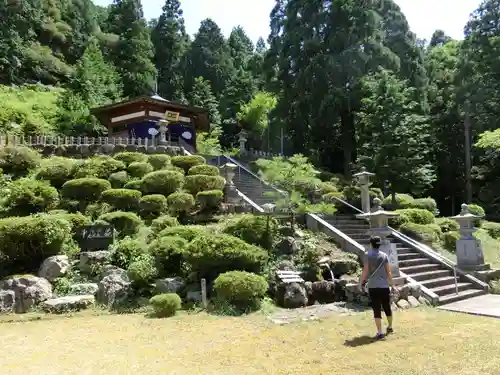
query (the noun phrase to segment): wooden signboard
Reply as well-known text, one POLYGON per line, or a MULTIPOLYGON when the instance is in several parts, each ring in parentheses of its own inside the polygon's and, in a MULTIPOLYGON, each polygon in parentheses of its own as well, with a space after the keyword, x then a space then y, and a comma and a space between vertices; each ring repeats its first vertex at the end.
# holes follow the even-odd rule
POLYGON ((170 121, 168 122, 178 121, 179 119, 180 114, 178 112, 166 111, 164 116, 165 120, 170 121))
POLYGON ((80 231, 78 237, 78 241, 80 245, 81 251, 90 251, 107 250, 110 245, 114 243, 114 227, 111 225, 99 224, 94 225, 84 226, 80 231))

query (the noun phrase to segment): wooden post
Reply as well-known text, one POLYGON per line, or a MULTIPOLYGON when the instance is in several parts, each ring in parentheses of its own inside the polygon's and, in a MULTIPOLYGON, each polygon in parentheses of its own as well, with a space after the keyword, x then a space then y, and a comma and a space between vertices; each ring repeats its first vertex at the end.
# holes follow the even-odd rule
POLYGON ((206 279, 204 278, 202 279, 201 280, 201 295, 203 307, 206 309, 208 307, 207 294, 207 290, 206 279))

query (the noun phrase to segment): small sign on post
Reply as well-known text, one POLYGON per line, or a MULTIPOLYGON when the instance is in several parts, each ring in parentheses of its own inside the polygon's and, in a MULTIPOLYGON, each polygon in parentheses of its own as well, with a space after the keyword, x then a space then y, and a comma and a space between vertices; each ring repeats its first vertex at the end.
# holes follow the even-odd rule
POLYGON ((94 225, 84 226, 80 231, 77 238, 80 245, 81 251, 92 251, 107 250, 110 245, 114 243, 115 231, 113 225, 101 224, 94 225))
POLYGON ((170 121, 178 121, 179 119, 180 114, 178 112, 166 111, 164 116, 165 120, 170 121))

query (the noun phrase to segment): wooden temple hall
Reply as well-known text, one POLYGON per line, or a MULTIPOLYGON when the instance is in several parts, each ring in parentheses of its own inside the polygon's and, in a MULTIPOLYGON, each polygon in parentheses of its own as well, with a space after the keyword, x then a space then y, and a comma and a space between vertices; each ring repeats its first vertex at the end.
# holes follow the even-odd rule
POLYGON ((108 138, 148 138, 157 140, 165 130, 159 128, 166 124, 166 139, 171 141, 196 150, 196 132, 207 132, 209 128, 208 110, 201 108, 188 106, 171 102, 157 95, 141 97, 92 109, 92 113, 108 128, 108 138))

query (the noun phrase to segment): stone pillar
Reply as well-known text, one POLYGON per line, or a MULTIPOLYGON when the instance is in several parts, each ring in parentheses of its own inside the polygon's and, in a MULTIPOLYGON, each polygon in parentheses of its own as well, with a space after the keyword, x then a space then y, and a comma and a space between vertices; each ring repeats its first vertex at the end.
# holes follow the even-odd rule
POLYGON ((238 193, 233 181, 234 176, 237 165, 231 163, 227 163, 220 167, 222 174, 225 178, 226 182, 224 189, 224 195, 226 204, 227 203, 233 204, 237 204, 240 200, 238 193))
POLYGON ((162 145, 166 145, 167 143, 166 134, 168 130, 168 121, 166 120, 162 119, 158 121, 157 124, 159 127, 159 131, 160 137, 159 144, 162 145))
POLYGON ((238 132, 238 137, 240 152, 241 155, 245 155, 246 154, 246 150, 245 146, 248 139, 248 133, 242 130, 239 134, 238 132))
POLYGON ((400 273, 398 261, 398 256, 396 248, 396 244, 391 243, 387 238, 391 233, 391 229, 389 229, 388 220, 391 217, 398 216, 399 214, 383 210, 381 206, 382 201, 376 197, 373 201, 373 207, 371 212, 358 215, 355 217, 362 219, 368 218, 370 223, 371 233, 372 236, 379 236, 381 239, 381 245, 379 250, 387 254, 395 286, 404 283, 404 281, 400 273))
POLYGON ((452 217, 454 219, 460 224, 460 239, 456 241, 456 248, 457 266, 463 270, 472 271, 490 270, 490 265, 484 263, 484 257, 480 241, 473 236, 473 233, 477 230, 473 224, 474 220, 482 217, 470 213, 467 204, 462 204, 462 209, 459 215, 452 217))
POLYGON ((370 177, 375 175, 373 173, 367 172, 365 167, 362 167, 360 172, 354 175, 357 180, 358 185, 361 191, 361 199, 362 211, 366 213, 370 212, 370 195, 369 188, 371 184, 370 177))

